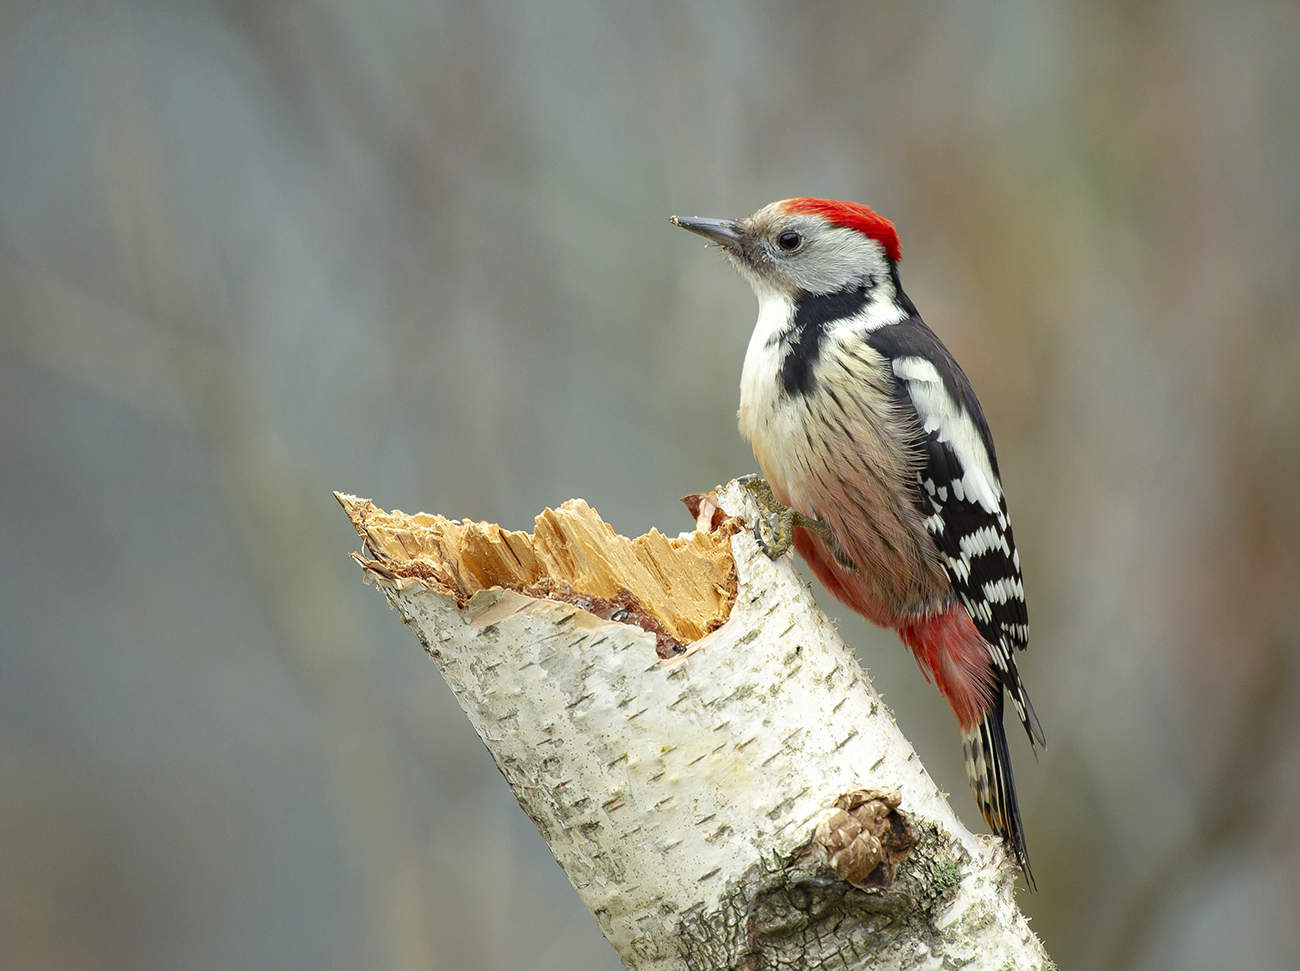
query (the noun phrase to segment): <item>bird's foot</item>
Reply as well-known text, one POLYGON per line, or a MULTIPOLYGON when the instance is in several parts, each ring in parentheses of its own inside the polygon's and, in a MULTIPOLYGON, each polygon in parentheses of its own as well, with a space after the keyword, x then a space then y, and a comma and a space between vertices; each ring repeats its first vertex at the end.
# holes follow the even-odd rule
POLYGON ((793 538, 793 530, 797 526, 817 534, 829 542, 832 536, 829 527, 821 521, 798 512, 776 500, 768 483, 761 475, 751 474, 737 478, 737 483, 748 492, 759 507, 759 513, 753 524, 754 537, 757 544, 769 558, 775 559, 785 554, 790 548, 793 538))

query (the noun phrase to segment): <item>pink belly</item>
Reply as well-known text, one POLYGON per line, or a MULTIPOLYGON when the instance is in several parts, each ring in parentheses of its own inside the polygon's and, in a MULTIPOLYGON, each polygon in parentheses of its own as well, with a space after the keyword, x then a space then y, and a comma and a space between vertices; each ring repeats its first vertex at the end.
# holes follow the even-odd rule
POLYGON ((988 647, 964 607, 952 600, 939 612, 901 612, 886 605, 874 594, 862 575, 841 567, 821 537, 796 528, 793 544, 819 581, 834 597, 876 625, 897 630, 928 680, 932 681, 947 700, 964 730, 974 729, 996 696, 997 686, 988 647))

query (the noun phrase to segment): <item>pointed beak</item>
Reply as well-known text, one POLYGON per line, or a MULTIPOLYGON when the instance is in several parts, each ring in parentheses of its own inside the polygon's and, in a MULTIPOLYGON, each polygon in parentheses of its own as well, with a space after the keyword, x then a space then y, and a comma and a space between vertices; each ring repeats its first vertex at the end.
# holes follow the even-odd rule
POLYGON ((723 247, 734 250, 739 249, 743 239, 737 220, 693 217, 680 217, 673 215, 670 219, 671 224, 697 234, 723 247))

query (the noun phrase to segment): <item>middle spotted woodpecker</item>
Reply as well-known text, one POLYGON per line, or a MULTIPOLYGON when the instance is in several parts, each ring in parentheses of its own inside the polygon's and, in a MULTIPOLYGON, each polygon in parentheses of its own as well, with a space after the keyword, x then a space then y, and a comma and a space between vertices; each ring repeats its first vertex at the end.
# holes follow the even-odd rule
POLYGON ((1015 652, 1028 644, 1027 614, 1020 567, 990 430, 969 380, 902 289, 899 276, 900 244, 893 224, 861 204, 797 197, 774 203, 741 220, 673 217, 673 223, 718 244, 751 285, 759 301, 759 313, 743 365, 739 418, 774 500, 788 515, 768 553, 778 554, 791 543, 831 594, 875 624, 895 629, 952 708, 961 728, 968 777, 983 817, 1004 841, 1033 886, 1003 720, 1007 698, 1034 745, 1045 745, 1044 735, 1017 669, 1015 652))

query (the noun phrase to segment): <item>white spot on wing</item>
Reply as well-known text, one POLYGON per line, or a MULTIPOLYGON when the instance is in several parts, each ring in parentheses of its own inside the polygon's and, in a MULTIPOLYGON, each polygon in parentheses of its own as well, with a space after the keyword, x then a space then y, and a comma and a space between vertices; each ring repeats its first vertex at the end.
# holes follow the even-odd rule
MULTIPOLYGON (((950 447, 960 463, 963 475, 960 481, 961 492, 969 501, 976 502, 990 514, 1000 513, 1001 489, 979 432, 972 418, 946 391, 938 371, 930 361, 916 356, 904 356, 892 360, 893 371, 898 378, 906 382, 911 400, 925 431, 936 433, 939 439, 950 447)), ((953 488, 957 492, 959 483, 954 481, 953 488)))
POLYGON ((959 546, 965 558, 971 559, 984 554, 994 549, 1000 549, 1009 556, 1010 552, 1006 539, 991 524, 980 528, 969 534, 959 539, 959 546))
POLYGON ((983 588, 984 595, 987 599, 996 603, 1005 603, 1013 597, 1023 600, 1023 588, 1020 582, 1015 578, 1007 577, 994 582, 984 583, 983 588))

